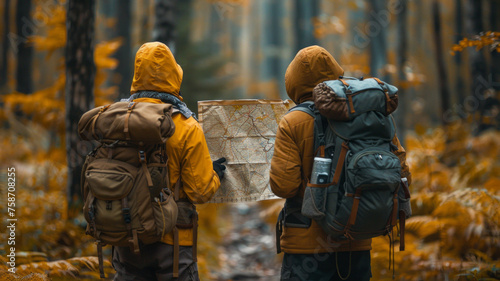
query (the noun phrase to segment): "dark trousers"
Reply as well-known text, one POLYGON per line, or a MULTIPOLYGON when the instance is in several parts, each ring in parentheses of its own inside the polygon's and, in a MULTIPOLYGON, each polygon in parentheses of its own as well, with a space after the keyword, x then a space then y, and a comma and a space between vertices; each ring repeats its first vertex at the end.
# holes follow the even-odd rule
MULTIPOLYGON (((116 274, 114 280, 122 281, 123 280, 145 281, 156 280, 160 281, 169 280, 173 280, 173 252, 174 246, 159 242, 153 244, 140 246, 141 254, 136 256, 128 247, 114 247, 113 254, 113 266, 116 270, 116 274)), ((179 278, 175 280, 182 281, 199 281, 197 264, 193 260, 192 247, 180 246, 179 255, 179 278)))
POLYGON ((354 252, 322 253, 316 254, 284 254, 281 272, 281 280, 302 281, 343 281, 347 280, 352 281, 366 281, 371 279, 370 251, 356 251, 354 252))

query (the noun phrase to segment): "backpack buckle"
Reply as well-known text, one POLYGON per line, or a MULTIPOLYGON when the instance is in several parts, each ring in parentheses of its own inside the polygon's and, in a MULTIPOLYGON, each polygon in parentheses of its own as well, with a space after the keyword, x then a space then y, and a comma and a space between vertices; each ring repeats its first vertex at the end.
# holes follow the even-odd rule
POLYGON ((136 102, 130 102, 128 105, 128 107, 127 112, 131 112, 135 106, 136 104, 136 102))
POLYGON ((145 153, 143 150, 140 150, 139 153, 139 158, 141 163, 142 163, 146 162, 146 158, 145 153))
POLYGON ((88 212, 90 220, 93 221, 95 217, 94 210, 94 206, 93 204, 89 206, 89 212, 88 212))
POLYGON ((122 208, 122 211, 124 218, 125 223, 129 224, 131 222, 130 209, 131 208, 122 208))

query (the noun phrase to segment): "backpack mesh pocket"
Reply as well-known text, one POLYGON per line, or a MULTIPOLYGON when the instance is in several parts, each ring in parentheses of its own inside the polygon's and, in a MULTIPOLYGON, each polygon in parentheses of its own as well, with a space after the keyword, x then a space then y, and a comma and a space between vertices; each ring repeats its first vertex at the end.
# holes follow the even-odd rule
POLYGON ((301 213, 305 216, 312 219, 321 219, 325 216, 327 193, 329 183, 321 187, 314 187, 308 184, 305 189, 303 201, 302 206, 301 213))

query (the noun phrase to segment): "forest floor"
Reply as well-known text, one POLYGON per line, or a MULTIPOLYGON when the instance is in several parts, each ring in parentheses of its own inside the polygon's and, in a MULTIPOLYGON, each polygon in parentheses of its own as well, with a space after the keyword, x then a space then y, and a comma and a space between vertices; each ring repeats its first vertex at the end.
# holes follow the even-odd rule
POLYGON ((220 270, 212 274, 219 280, 263 280, 270 281, 279 280, 281 261, 281 255, 276 254, 274 229, 259 216, 261 209, 257 203, 240 203, 238 204, 230 204, 227 211, 231 214, 232 227, 225 230, 222 234, 222 242, 218 249, 219 258, 222 262, 220 270))

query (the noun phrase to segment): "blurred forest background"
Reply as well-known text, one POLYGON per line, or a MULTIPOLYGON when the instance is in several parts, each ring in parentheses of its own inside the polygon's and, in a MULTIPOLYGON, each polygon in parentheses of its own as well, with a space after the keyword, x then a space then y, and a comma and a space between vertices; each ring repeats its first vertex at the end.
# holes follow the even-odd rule
MULTIPOLYGON (((89 147, 78 139, 75 127, 81 114, 90 108, 129 96, 135 53, 142 43, 154 40, 162 41, 171 47, 185 72, 181 92, 190 108, 196 111, 198 99, 285 98, 284 75, 287 66, 300 48, 315 44, 321 45, 333 54, 349 76, 375 76, 400 88, 400 106, 396 113, 400 138, 404 141, 413 178, 412 193, 413 217, 407 221, 406 251, 395 253, 396 280, 500 280, 500 38, 500 0, 225 0, 104 0, 1 0, 0 5, 0 179, 1 185, 0 280, 92 280, 98 278, 96 253, 92 238, 84 235, 85 222, 80 213, 78 170, 89 147), (17 273, 7 273, 7 194, 7 167, 16 167, 17 273)), ((199 267, 202 280, 279 280, 281 255, 275 255, 273 228, 283 200, 272 200, 246 204, 210 204, 199 206, 200 218, 199 267)), ((389 238, 380 236, 373 241, 372 262, 373 280, 392 280, 392 271, 389 267, 389 238)), ((113 270, 108 261, 105 272, 112 278, 113 270)), ((111 258, 109 246, 105 258, 111 258)))

